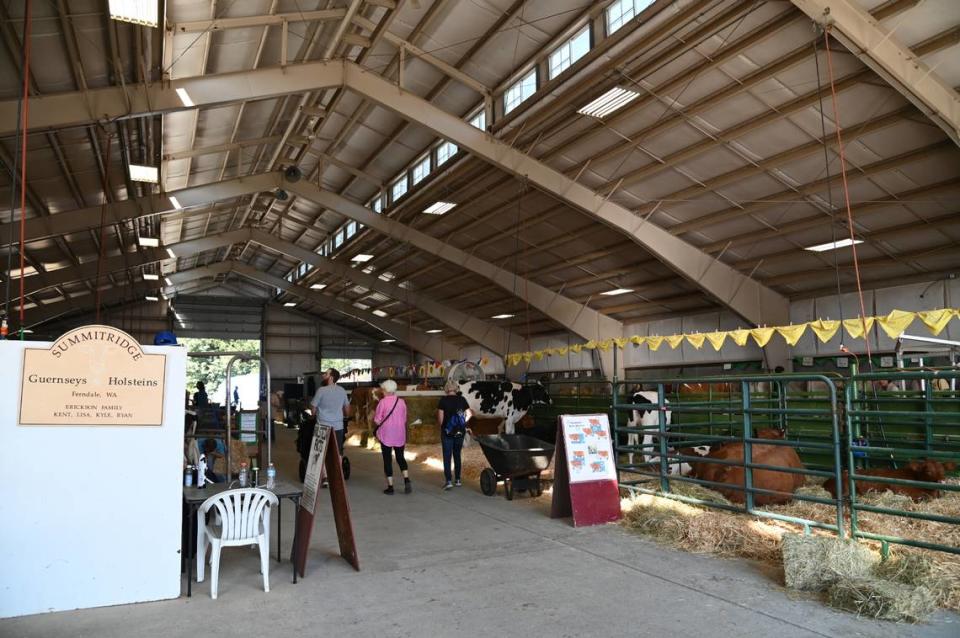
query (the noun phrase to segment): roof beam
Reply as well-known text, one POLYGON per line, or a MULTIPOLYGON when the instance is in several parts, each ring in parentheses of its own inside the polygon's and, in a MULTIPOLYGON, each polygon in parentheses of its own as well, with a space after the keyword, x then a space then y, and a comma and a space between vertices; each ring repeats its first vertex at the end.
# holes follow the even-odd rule
POLYGON ((790 0, 815 22, 823 26, 854 55, 891 85, 945 132, 954 143, 960 145, 960 95, 931 70, 886 28, 852 0, 790 0))
MULTIPOLYGON (((175 197, 179 204, 185 208, 272 190, 279 186, 281 179, 278 173, 263 173, 247 177, 241 177, 183 189, 165 194, 123 200, 110 204, 93 206, 41 217, 35 217, 25 220, 25 242, 69 234, 99 227, 102 213, 105 225, 110 225, 145 216, 177 210, 170 197, 175 197)), ((10 237, 11 222, 0 224, 0 246, 8 245, 5 240, 10 237)), ((19 222, 12 223, 19 229, 19 222)))
POLYGON ((567 329, 586 339, 608 338, 622 335, 622 323, 594 310, 447 243, 388 217, 377 214, 365 207, 334 193, 322 190, 306 180, 284 186, 290 192, 361 223, 365 226, 390 236, 394 240, 408 243, 423 251, 445 260, 492 281, 515 296, 528 299, 531 306, 553 317, 567 329))
POLYGON ((250 232, 250 240, 311 265, 322 271, 334 274, 411 306, 427 312, 442 323, 464 335, 493 352, 502 355, 518 350, 525 351, 530 347, 525 339, 499 327, 448 306, 419 293, 407 290, 394 283, 381 280, 378 276, 364 273, 360 268, 353 268, 340 261, 328 259, 301 247, 260 230, 255 229, 250 232))
POLYGON ((505 171, 529 182, 551 195, 625 235, 655 256, 666 265, 735 312, 754 324, 774 324, 789 321, 789 303, 785 297, 661 228, 544 164, 414 95, 355 65, 347 64, 345 68, 345 80, 350 88, 407 119, 421 123, 425 127, 505 171))
POLYGON ((322 10, 231 18, 221 18, 210 20, 188 21, 172 24, 167 28, 176 33, 201 33, 231 29, 264 26, 280 26, 286 23, 321 21, 330 21, 340 19, 346 14, 346 9, 336 9, 322 10))
MULTIPOLYGON (((340 86, 343 81, 343 61, 329 60, 220 74, 205 75, 173 80, 163 84, 127 83, 123 87, 114 86, 80 92, 69 92, 32 97, 30 101, 30 131, 34 133, 53 129, 80 126, 106 120, 117 120, 159 113, 165 113, 259 99, 340 86), (181 95, 187 96, 189 103, 185 102, 181 95)), ((16 127, 17 99, 0 100, 0 137, 12 135, 16 127)))
POLYGON ((454 359, 459 357, 460 347, 448 341, 439 335, 430 335, 422 334, 399 323, 378 317, 369 312, 358 309, 351 304, 329 295, 323 294, 289 282, 282 278, 265 273, 242 262, 222 262, 231 272, 260 283, 280 289, 301 298, 367 323, 385 333, 394 337, 435 360, 454 359))
POLYGON ((185 159, 203 155, 227 152, 244 148, 250 146, 256 146, 278 142, 281 136, 270 136, 211 146, 198 148, 193 148, 183 151, 164 154, 162 159, 166 161, 185 159))

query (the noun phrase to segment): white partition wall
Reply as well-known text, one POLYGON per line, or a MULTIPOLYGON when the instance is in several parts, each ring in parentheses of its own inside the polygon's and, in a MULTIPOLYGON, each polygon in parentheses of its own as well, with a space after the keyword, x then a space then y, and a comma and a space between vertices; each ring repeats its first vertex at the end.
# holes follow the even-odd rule
POLYGON ((180 595, 182 455, 186 353, 182 347, 143 347, 144 354, 166 354, 162 426, 19 426, 18 415, 24 348, 49 348, 50 343, 0 341, 0 387, 5 388, 5 398, 0 401, 0 544, 0 617, 173 598, 180 595))

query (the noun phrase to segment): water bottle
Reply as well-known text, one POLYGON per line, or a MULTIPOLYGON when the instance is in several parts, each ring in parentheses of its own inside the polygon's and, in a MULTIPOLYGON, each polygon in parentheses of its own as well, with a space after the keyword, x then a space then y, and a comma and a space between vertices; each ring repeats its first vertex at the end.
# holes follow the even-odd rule
POLYGON ((248 474, 247 465, 244 461, 240 466, 239 474, 238 479, 240 488, 246 488, 248 481, 248 474))
POLYGON ((273 489, 275 486, 276 471, 275 467, 273 463, 269 463, 267 470, 267 478, 266 487, 269 489, 273 489))
POLYGON ((187 465, 185 469, 184 476, 184 487, 192 487, 193 483, 193 477, 194 467, 191 465, 187 465))

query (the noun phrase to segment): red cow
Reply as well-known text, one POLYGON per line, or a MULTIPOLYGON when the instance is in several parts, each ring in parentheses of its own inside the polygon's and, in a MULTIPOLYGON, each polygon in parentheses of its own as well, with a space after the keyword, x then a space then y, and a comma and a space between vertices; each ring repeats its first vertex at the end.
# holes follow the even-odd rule
MULTIPOLYGON (((693 462, 691 476, 698 479, 745 488, 744 445, 739 442, 729 442, 706 455, 704 459, 713 459, 738 462, 742 465, 711 464, 708 460, 701 462, 693 462)), ((782 494, 754 494, 754 504, 759 505, 784 504, 793 500, 793 491, 804 483, 803 474, 770 470, 754 469, 752 473, 752 484, 754 488, 782 492, 782 494)), ((755 444, 751 448, 752 463, 792 469, 802 469, 803 465, 796 451, 791 447, 755 444)), ((713 485, 707 485, 711 489, 716 490, 732 502, 745 503, 745 491, 741 489, 720 487, 713 485)), ((783 436, 778 430, 762 430, 757 432, 756 438, 777 439, 783 436)))
MULTIPOLYGON (((944 481, 947 473, 955 470, 957 465, 953 462, 944 463, 934 460, 913 459, 906 466, 896 469, 886 469, 882 468, 860 470, 858 474, 878 477, 911 480, 933 483, 940 483, 944 481)), ((891 491, 895 493, 907 495, 915 502, 940 497, 942 492, 936 489, 895 484, 878 481, 859 480, 855 480, 857 493, 891 491)), ((836 479, 830 479, 823 486, 835 499, 837 496, 836 479)), ((846 488, 848 482, 848 472, 844 471, 842 475, 843 484, 846 488)))

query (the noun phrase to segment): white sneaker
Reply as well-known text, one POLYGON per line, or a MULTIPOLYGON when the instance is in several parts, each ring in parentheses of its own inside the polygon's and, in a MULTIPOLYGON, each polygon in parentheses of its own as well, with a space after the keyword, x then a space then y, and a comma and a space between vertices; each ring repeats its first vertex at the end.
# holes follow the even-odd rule
POLYGON ((461 480, 456 480, 455 482, 455 486, 458 487, 462 486, 462 484, 461 480))
POLYGON ((444 485, 443 490, 446 491, 450 490, 453 487, 451 483, 450 482, 446 482, 444 485))

